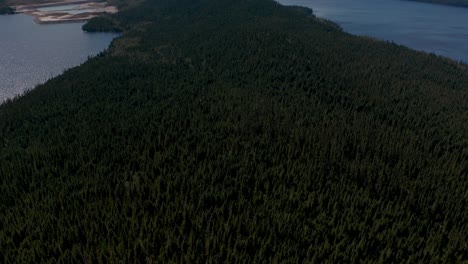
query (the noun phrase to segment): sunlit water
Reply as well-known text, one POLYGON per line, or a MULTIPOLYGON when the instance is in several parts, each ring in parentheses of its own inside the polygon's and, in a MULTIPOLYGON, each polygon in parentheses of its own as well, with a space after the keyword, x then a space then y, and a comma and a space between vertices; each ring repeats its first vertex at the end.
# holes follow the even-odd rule
POLYGON ((277 0, 284 5, 298 5, 312 8, 316 16, 328 19, 337 23, 346 31, 353 34, 369 36, 398 43, 415 49, 437 54, 461 61, 468 62, 468 8, 464 8, 415 2, 403 0, 277 0))
POLYGON ((52 24, 40 25, 33 22, 33 17, 20 14, 18 15, 0 16, 0 103, 7 99, 23 93, 26 90, 31 89, 50 78, 58 75, 68 68, 76 66, 86 61, 88 57, 95 55, 107 48, 112 40, 118 34, 108 33, 86 33, 81 30, 83 23, 52 24))

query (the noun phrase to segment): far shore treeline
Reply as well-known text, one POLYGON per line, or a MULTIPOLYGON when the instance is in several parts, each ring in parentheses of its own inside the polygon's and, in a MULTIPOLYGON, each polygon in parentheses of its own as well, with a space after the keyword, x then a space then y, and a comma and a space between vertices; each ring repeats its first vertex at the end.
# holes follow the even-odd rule
POLYGON ((467 263, 468 252, 468 70, 466 65, 390 43, 347 34, 332 22, 315 18, 310 9, 282 6, 272 0, 123 0, 120 13, 91 21, 84 27, 89 31, 121 30, 123 35, 113 41, 109 50, 18 98, 0 104, 0 262, 5 263, 467 263))
POLYGON ((450 5, 462 7, 468 7, 468 0, 409 0, 411 1, 424 2, 436 4, 450 5))
POLYGON ((15 10, 8 5, 5 0, 0 0, 0 15, 10 14, 14 14, 14 12, 15 10))

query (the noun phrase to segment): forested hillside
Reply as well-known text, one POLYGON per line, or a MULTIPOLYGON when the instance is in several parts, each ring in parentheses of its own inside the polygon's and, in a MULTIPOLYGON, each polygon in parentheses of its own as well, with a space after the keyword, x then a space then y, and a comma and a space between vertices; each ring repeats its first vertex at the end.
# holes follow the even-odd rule
POLYGON ((114 41, 107 52, 33 90, 27 95, 0 105, 0 262, 9 263, 304 263, 465 263, 468 259, 468 76, 467 66, 397 45, 349 35, 330 22, 314 18, 308 9, 282 6, 269 0, 149 0, 126 9, 109 19, 124 32, 122 37, 114 41))

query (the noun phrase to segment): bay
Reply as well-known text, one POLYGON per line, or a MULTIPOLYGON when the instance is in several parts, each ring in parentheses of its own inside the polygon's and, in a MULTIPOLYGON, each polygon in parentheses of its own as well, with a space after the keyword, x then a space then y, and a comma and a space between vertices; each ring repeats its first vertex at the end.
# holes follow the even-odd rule
POLYGON ((104 51, 118 34, 110 33, 86 33, 81 30, 83 23, 45 24, 36 24, 31 16, 21 14, 0 16, 0 103, 9 98, 19 95, 45 81, 62 73, 67 69, 79 65, 84 62, 90 57, 104 51))

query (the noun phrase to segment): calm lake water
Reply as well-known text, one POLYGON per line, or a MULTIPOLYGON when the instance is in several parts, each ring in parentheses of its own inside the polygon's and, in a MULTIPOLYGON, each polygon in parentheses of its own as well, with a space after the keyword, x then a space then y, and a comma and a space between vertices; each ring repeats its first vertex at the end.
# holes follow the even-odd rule
POLYGON ((6 99, 22 93, 26 90, 34 88, 36 85, 42 83, 51 78, 60 74, 67 69, 81 64, 89 57, 97 54, 107 48, 112 40, 118 34, 106 33, 86 33, 81 30, 83 23, 75 23, 42 25, 36 24, 31 16, 19 14, 18 15, 0 16, 0 103, 6 99))
POLYGON ((339 24, 346 31, 353 34, 369 36, 398 43, 415 49, 433 53, 461 61, 468 62, 468 8, 464 8, 430 4, 401 0, 279 0, 278 2, 284 5, 297 5, 311 8, 316 16, 331 20, 339 24))

